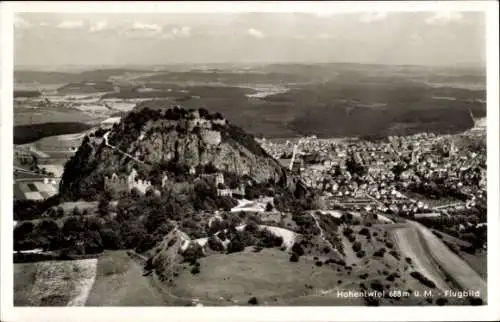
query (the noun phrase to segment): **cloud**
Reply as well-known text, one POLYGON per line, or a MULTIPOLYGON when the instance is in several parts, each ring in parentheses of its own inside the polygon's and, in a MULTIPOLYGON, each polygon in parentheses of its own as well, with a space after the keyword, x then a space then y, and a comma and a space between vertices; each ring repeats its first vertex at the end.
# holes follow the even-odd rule
POLYGON ((263 32, 253 28, 251 28, 247 30, 247 35, 248 35, 255 38, 260 39, 264 38, 267 36, 263 32))
POLYGON ((163 30, 162 26, 155 24, 147 24, 139 22, 134 22, 130 27, 126 29, 121 31, 120 34, 131 38, 152 38, 157 37, 162 35, 162 30, 163 30))
POLYGON ((381 21, 386 19, 388 15, 386 12, 375 12, 373 13, 368 13, 362 14, 359 20, 360 22, 367 23, 372 23, 381 21))
POLYGON ((89 29, 89 32, 98 32, 104 30, 107 26, 108 25, 106 21, 100 21, 91 25, 89 29))
POLYGON ((58 28, 69 29, 74 29, 83 27, 84 23, 82 20, 66 20, 64 21, 63 21, 57 25, 58 28))
POLYGON ((172 29, 168 32, 162 34, 160 38, 166 39, 170 39, 187 38, 191 36, 191 29, 188 25, 183 27, 176 27, 172 29))
POLYGON ((432 16, 428 17, 425 21, 427 24, 436 25, 443 25, 452 22, 460 21, 463 19, 463 15, 461 12, 441 11, 442 12, 437 12, 432 15, 432 16))
POLYGON ((137 30, 143 30, 148 31, 161 32, 162 30, 162 26, 155 24, 146 24, 138 22, 135 22, 132 27, 132 29, 137 30))
POLYGON ((26 29, 24 28, 29 28, 33 25, 27 21, 19 16, 17 15, 15 15, 14 18, 14 24, 15 28, 21 28, 26 29))
POLYGON ((176 28, 172 29, 171 34, 175 37, 185 38, 191 36, 191 28, 187 26, 185 26, 181 28, 176 28))

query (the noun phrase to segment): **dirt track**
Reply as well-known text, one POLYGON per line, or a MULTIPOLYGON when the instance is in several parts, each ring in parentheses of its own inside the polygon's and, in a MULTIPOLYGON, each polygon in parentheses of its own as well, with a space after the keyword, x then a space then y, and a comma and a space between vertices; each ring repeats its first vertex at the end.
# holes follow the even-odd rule
POLYGON ((445 278, 433 261, 432 257, 428 255, 422 243, 418 231, 410 227, 406 228, 400 228, 395 230, 394 233, 395 241, 398 246, 405 257, 410 257, 416 269, 436 284, 437 288, 443 290, 448 289, 447 283, 445 282, 445 278))
POLYGON ((419 231, 425 239, 429 249, 435 261, 439 265, 465 290, 480 291, 480 296, 485 303, 487 300, 487 283, 480 277, 478 273, 471 268, 466 262, 453 252, 436 236, 427 228, 420 224, 415 222, 409 223, 419 231))
POLYGON ((404 256, 411 257, 417 268, 423 274, 435 282, 437 287, 442 290, 454 289, 449 283, 445 282, 445 275, 443 271, 447 273, 455 283, 459 285, 462 290, 467 290, 480 291, 480 296, 485 303, 487 300, 487 284, 466 262, 454 253, 437 237, 427 228, 420 224, 408 220, 405 228, 398 228, 394 230, 394 234, 396 241, 404 256))

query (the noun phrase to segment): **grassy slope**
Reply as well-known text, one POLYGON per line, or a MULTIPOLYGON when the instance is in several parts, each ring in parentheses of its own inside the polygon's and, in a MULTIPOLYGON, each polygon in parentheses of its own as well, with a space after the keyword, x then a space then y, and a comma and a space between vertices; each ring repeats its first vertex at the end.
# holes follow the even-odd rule
POLYGON ((394 231, 394 236, 398 246, 404 256, 411 258, 414 263, 417 270, 434 282, 439 289, 444 290, 448 288, 448 286, 443 275, 433 262, 432 258, 425 250, 425 249, 421 243, 417 229, 407 228, 403 229, 398 229, 394 231))
POLYGON ((21 264, 15 264, 14 267, 14 306, 28 306, 32 305, 31 292, 36 279, 37 267, 36 263, 25 263, 21 264))
MULTIPOLYGON (((475 254, 470 254, 460 250, 458 255, 464 259, 483 279, 487 279, 487 252, 484 250, 477 250, 475 254)), ((443 241, 453 244, 458 250, 462 246, 468 247, 471 244, 467 242, 452 236, 440 231, 437 233, 441 234, 443 241)))
MULTIPOLYGON (((259 253, 255 253, 248 249, 246 251, 229 255, 219 254, 200 259, 200 273, 196 275, 191 274, 188 266, 181 273, 176 281, 176 286, 171 290, 174 294, 184 297, 193 297, 201 299, 220 300, 222 305, 245 305, 252 296, 256 296, 261 304, 280 305, 286 304, 290 301, 297 305, 301 304, 300 298, 306 298, 310 295, 304 284, 309 284, 318 289, 329 289, 335 287, 339 278, 334 270, 328 266, 316 267, 312 258, 301 257, 298 263, 290 263, 288 253, 275 249, 265 249, 259 253)), ((348 305, 345 301, 335 298, 328 300, 322 300, 330 305, 348 305)), ((312 301, 310 299, 303 302, 312 301)))
POLYGON ((142 276, 143 272, 142 268, 123 251, 117 251, 115 252, 107 252, 100 258, 98 263, 95 283, 89 295, 86 306, 163 306, 167 305, 164 298, 160 292, 152 286, 148 278, 142 276))

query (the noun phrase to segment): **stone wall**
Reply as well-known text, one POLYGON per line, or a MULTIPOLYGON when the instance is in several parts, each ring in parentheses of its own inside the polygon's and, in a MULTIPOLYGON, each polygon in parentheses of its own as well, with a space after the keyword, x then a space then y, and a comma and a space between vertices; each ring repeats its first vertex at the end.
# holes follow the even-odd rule
POLYGON ((137 180, 137 181, 131 183, 129 187, 130 191, 131 190, 134 188, 138 190, 141 194, 145 194, 152 186, 150 181, 137 180))
POLYGON ((217 195, 220 196, 232 196, 232 190, 230 189, 217 189, 217 195))
POLYGON ((220 144, 221 140, 221 136, 220 132, 211 130, 202 130, 201 133, 202 139, 206 144, 211 145, 216 145, 220 144))
POLYGON ((128 191, 128 180, 124 178, 120 178, 115 175, 117 174, 114 174, 111 178, 107 177, 105 177, 105 190, 112 193, 117 193, 125 191, 128 191))

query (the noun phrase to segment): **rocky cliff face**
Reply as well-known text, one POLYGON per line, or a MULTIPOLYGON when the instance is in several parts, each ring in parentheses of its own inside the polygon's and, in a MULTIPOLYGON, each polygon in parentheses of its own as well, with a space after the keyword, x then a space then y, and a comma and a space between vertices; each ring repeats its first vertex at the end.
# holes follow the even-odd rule
MULTIPOLYGON (((285 171, 278 162, 268 155, 251 136, 240 129, 229 124, 207 121, 196 113, 178 109, 175 113, 146 110, 131 113, 123 119, 120 124, 114 127, 107 136, 109 144, 117 149, 106 145, 105 140, 93 137, 84 141, 75 155, 66 165, 61 186, 61 194, 69 199, 86 198, 88 194, 98 193, 103 190, 104 177, 109 176, 114 172, 121 176, 127 174, 134 165, 147 169, 159 164, 174 163, 186 168, 198 168, 211 165, 220 171, 233 173, 239 176, 248 176, 259 183, 269 180, 277 182, 286 178, 285 171)), ((95 134, 102 137, 104 132, 95 134)))

